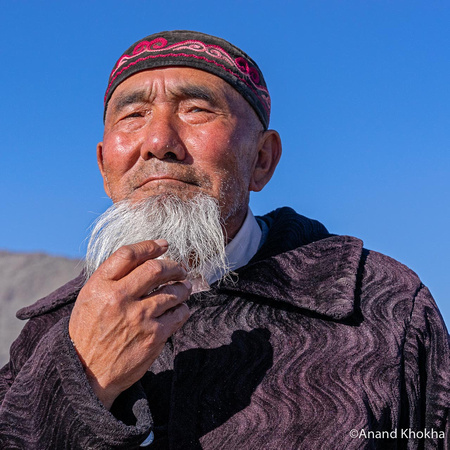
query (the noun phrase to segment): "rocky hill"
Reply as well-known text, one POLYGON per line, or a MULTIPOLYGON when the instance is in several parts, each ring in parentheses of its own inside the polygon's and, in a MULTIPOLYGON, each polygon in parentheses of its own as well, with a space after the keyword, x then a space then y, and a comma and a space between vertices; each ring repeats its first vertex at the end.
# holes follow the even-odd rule
POLYGON ((33 303, 51 292, 80 273, 81 265, 79 260, 51 256, 46 254, 38 253, 14 253, 6 251, 0 251, 0 368, 6 363, 8 359, 10 345, 18 335, 25 322, 18 320, 15 316, 16 311, 22 307, 33 303))

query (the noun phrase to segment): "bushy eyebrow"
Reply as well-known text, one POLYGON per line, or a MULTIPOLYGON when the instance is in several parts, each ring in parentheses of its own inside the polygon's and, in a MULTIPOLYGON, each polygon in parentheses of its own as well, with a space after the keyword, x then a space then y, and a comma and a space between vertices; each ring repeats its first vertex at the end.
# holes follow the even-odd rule
POLYGON ((196 99, 205 100, 213 106, 217 106, 220 102, 215 92, 214 92, 209 88, 205 86, 196 85, 190 84, 182 86, 178 86, 171 90, 171 94, 175 97, 183 99, 196 99))
POLYGON ((129 105, 137 103, 143 103, 146 101, 147 97, 145 90, 140 90, 121 94, 113 101, 113 108, 115 112, 119 112, 129 105))
MULTIPOLYGON (((218 106, 220 102, 217 96, 209 87, 191 84, 179 86, 170 89, 169 94, 175 99, 187 100, 188 99, 198 99, 206 101, 212 106, 218 106)), ((148 102, 149 95, 146 90, 138 90, 131 92, 125 92, 119 95, 113 102, 112 108, 116 113, 119 112, 130 105, 138 103, 144 103, 148 102)))

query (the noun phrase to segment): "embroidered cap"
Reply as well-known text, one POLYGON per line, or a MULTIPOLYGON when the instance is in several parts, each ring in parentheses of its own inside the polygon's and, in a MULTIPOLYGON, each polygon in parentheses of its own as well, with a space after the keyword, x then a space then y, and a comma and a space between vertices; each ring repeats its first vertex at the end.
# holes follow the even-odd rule
POLYGON ((193 31, 175 30, 153 34, 138 41, 129 48, 119 59, 111 73, 104 99, 104 118, 111 95, 119 84, 129 77, 138 72, 154 68, 172 66, 182 66, 196 68, 213 74, 223 79, 239 92, 255 110, 266 130, 268 126, 270 115, 270 96, 261 71, 257 65, 245 52, 223 39, 203 33, 193 31))

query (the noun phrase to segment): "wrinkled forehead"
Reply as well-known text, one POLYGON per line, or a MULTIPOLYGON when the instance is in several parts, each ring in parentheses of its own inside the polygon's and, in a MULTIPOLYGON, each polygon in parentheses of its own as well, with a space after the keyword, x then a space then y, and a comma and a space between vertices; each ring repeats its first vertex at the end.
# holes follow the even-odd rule
POLYGON ((256 63, 244 52, 230 43, 220 38, 198 32, 177 30, 158 33, 146 37, 138 41, 125 51, 115 65, 111 73, 105 95, 104 103, 105 107, 104 117, 112 95, 117 87, 124 81, 136 73, 151 69, 167 67, 189 67, 210 73, 224 80, 236 90, 251 105, 266 130, 269 124, 270 112, 270 96, 263 75, 256 63))
POLYGON ((236 111, 240 110, 245 115, 257 116, 246 100, 226 82, 217 76, 204 71, 187 67, 174 67, 170 66, 151 69, 133 74, 121 83, 113 92, 108 103, 107 115, 119 109, 123 109, 129 105, 136 104, 152 103, 156 101, 172 101, 178 103, 182 101, 201 100, 213 106, 236 111))

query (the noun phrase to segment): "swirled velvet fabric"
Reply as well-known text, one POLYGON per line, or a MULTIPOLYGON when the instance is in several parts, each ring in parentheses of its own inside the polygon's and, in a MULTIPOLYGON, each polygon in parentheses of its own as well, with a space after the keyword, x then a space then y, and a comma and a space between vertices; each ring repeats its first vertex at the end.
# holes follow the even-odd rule
POLYGON ((238 270, 238 276, 231 280, 215 283, 210 291, 193 295, 189 300, 192 317, 167 343, 161 355, 142 379, 119 397, 110 412, 105 410, 91 391, 67 332, 68 318, 80 287, 77 279, 30 307, 21 310, 18 316, 30 319, 11 349, 11 362, 0 371, 0 447, 35 449, 137 449, 152 429, 155 436, 151 449, 332 449, 449 448, 449 396, 450 362, 448 334, 429 291, 412 271, 388 257, 364 249, 361 241, 352 237, 330 235, 322 225, 283 208, 261 218, 271 227, 266 242, 248 265, 238 270), (419 433, 405 435, 402 430, 414 430, 419 433))

